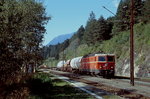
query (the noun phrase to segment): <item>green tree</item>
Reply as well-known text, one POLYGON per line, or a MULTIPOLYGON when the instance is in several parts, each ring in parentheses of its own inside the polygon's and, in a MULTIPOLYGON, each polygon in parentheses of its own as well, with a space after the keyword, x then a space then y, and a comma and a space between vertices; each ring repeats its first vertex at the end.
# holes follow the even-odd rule
MULTIPOLYGON (((45 29, 44 24, 46 24, 48 19, 50 18, 44 15, 46 15, 45 13, 45 9, 42 5, 42 3, 34 2, 30 0, 27 0, 22 2, 24 6, 23 8, 25 12, 24 13, 24 20, 26 28, 25 27, 26 31, 23 35, 24 35, 23 42, 25 55, 27 56, 27 54, 29 58, 25 59, 28 63, 26 65, 27 68, 30 68, 27 66, 30 66, 31 62, 35 67, 38 63, 40 49, 41 44, 43 36, 45 32, 45 29), (28 60, 26 59, 30 59, 30 61, 28 60), (33 56, 33 58, 30 57, 33 56)), ((28 71, 27 69, 26 71, 28 71)))
POLYGON ((44 26, 47 22, 49 20, 49 16, 48 18, 45 13, 45 9, 41 3, 34 0, 1 0, 0 3, 0 81, 3 83, 7 82, 12 83, 17 77, 20 74, 24 67, 29 68, 30 66, 32 67, 38 64, 38 63, 41 58, 39 53, 41 50, 40 46, 41 46, 42 39, 45 32, 45 28, 44 26))
POLYGON ((100 42, 106 39, 107 37, 108 39, 109 34, 107 30, 108 30, 108 27, 107 22, 102 15, 98 20, 97 22, 96 29, 94 31, 94 38, 95 42, 100 42))
MULTIPOLYGON (((116 17, 115 22, 114 20, 113 35, 115 35, 119 33, 119 32, 124 31, 130 29, 130 18, 131 14, 130 11, 131 5, 130 0, 121 0, 117 10, 116 17)), ((134 22, 135 24, 140 22, 141 18, 143 15, 142 16, 143 1, 141 0, 135 0, 134 3, 134 22)))
POLYGON ((107 33, 109 33, 109 37, 105 39, 110 39, 112 36, 112 31, 114 24, 115 20, 115 16, 113 17, 108 17, 106 21, 107 21, 108 28, 107 33))
POLYGON ((113 31, 113 35, 115 35, 122 31, 129 29, 130 25, 130 0, 121 0, 118 7, 115 19, 114 24, 113 31))
POLYGON ((95 19, 95 15, 92 11, 90 14, 90 16, 87 22, 85 29, 84 36, 83 35, 84 42, 88 44, 89 45, 94 43, 93 36, 94 32, 92 31, 95 30, 97 20, 95 19))
POLYGON ((79 38, 79 43, 83 42, 83 38, 85 30, 83 26, 83 25, 78 29, 77 34, 77 38, 79 38))
POLYGON ((135 24, 141 22, 141 20, 143 16, 142 10, 144 5, 144 4, 143 0, 135 0, 134 8, 134 12, 135 22, 134 21, 135 24))
POLYGON ((147 0, 144 2, 144 6, 142 10, 143 17, 142 18, 144 22, 150 21, 150 0, 147 0))

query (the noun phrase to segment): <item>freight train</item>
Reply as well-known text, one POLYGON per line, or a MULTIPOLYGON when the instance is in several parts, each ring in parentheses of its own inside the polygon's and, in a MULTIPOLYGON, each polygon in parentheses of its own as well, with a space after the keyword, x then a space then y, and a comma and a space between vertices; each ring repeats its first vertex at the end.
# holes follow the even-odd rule
POLYGON ((100 76, 107 77, 113 77, 115 73, 115 55, 113 54, 90 54, 85 56, 79 57, 77 57, 70 60, 64 61, 60 61, 57 65, 57 69, 62 71, 73 72, 83 74, 102 75, 100 76))

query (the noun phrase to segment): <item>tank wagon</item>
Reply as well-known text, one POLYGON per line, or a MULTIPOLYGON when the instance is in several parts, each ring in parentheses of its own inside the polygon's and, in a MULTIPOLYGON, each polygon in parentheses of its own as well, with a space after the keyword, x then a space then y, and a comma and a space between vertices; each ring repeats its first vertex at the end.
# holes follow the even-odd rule
POLYGON ((63 71, 72 72, 72 67, 70 65, 71 60, 67 60, 64 65, 63 71))
POLYGON ((115 55, 113 54, 90 54, 85 56, 73 58, 72 60, 68 60, 65 64, 66 65, 61 65, 64 63, 62 62, 64 61, 60 61, 58 64, 58 69, 59 68, 62 68, 59 70, 63 70, 65 71, 78 73, 87 74, 87 73, 90 74, 88 73, 95 75, 102 75, 104 77, 109 77, 107 76, 111 77, 114 76, 115 72, 115 55), (61 64, 60 66, 59 64, 61 64))
POLYGON ((63 70, 64 64, 65 66, 65 61, 59 61, 57 65, 57 70, 63 70))
POLYGON ((72 59, 70 63, 71 69, 72 67, 72 72, 78 72, 80 67, 81 67, 81 63, 82 55, 81 57, 77 57, 72 59))

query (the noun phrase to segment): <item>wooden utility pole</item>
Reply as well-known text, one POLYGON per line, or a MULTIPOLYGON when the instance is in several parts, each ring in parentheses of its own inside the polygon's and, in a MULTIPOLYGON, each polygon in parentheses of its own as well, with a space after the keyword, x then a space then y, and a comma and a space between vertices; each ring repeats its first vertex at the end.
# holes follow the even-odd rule
POLYGON ((131 3, 131 7, 129 8, 131 8, 130 12, 131 10, 130 23, 130 83, 133 87, 134 85, 134 32, 133 28, 134 24, 134 0, 131 0, 130 3, 131 3))
MULTIPOLYGON (((134 85, 134 32, 133 28, 134 24, 134 0, 130 0, 130 6, 131 4, 130 9, 131 14, 130 17, 130 83, 133 87, 134 85)), ((102 7, 105 9, 114 15, 115 15, 115 14, 104 6, 102 7)))
POLYGON ((63 69, 64 67, 64 49, 63 51, 63 69))

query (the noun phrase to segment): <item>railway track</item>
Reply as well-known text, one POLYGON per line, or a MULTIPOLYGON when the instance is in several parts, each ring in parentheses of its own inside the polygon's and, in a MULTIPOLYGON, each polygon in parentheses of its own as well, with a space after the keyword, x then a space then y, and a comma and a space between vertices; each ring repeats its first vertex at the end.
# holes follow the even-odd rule
MULTIPOLYGON (((135 84, 139 85, 140 84, 141 85, 150 87, 150 79, 147 79, 135 78, 135 84)), ((124 82, 126 82, 130 83, 130 77, 116 76, 112 77, 114 78, 108 78, 109 79, 114 80, 112 79, 124 82)), ((78 75, 74 74, 76 76, 87 76, 91 77, 104 78, 102 76, 92 75, 86 75, 88 74, 84 75, 76 74, 78 75)), ((56 70, 55 69, 55 71, 56 71, 56 70)), ((107 78, 106 78, 106 79, 107 79, 107 78)))
POLYGON ((47 70, 49 71, 53 74, 57 75, 61 75, 67 77, 68 77, 73 80, 85 83, 95 87, 95 88, 99 88, 98 89, 106 91, 115 95, 118 95, 125 98, 130 99, 150 99, 150 84, 148 80, 146 81, 143 80, 143 81, 140 79, 136 79, 135 81, 135 85, 134 87, 130 86, 129 82, 130 80, 129 78, 119 77, 120 78, 116 77, 111 79, 105 79, 101 77, 95 77, 87 75, 83 75, 71 73, 59 71, 51 70, 47 70))
MULTIPOLYGON (((136 80, 134 81, 136 85, 144 86, 149 87, 150 87, 150 82, 147 82, 139 80, 136 80)), ((112 79, 116 81, 117 81, 130 83, 130 80, 128 79, 112 79)))
MULTIPOLYGON (((130 83, 130 78, 129 77, 115 76, 112 78, 103 78, 102 76, 90 75, 86 75, 88 74, 84 75, 76 74, 74 72, 75 77, 83 76, 87 77, 85 76, 90 77, 97 77, 99 79, 100 78, 104 79, 108 79, 109 81, 109 79, 117 81, 130 83)), ((147 79, 148 80, 145 79, 135 78, 135 83, 136 85, 140 85, 150 87, 150 78, 149 80, 147 79)))

